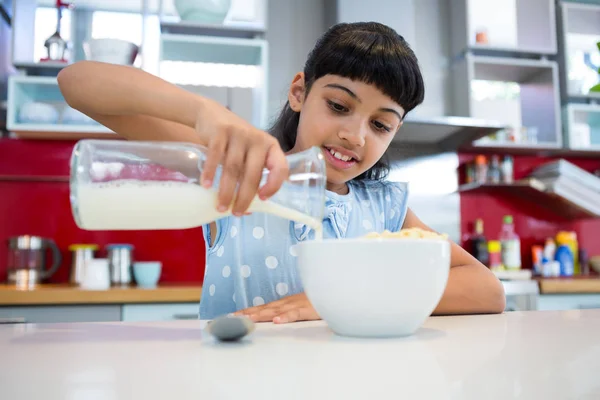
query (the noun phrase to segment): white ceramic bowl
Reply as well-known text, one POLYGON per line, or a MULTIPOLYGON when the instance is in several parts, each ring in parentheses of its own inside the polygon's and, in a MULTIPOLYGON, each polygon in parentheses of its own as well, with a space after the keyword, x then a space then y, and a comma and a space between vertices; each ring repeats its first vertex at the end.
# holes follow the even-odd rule
POLYGON ((185 21, 192 21, 200 23, 217 24, 223 23, 228 13, 231 6, 231 0, 174 0, 175 7, 181 19, 185 21))
POLYGON ((365 337, 394 337, 411 335, 423 324, 437 306, 446 287, 450 266, 450 242, 441 239, 366 239, 351 239, 301 242, 298 246, 298 266, 306 295, 317 312, 335 333, 342 336, 365 337))
POLYGON ((21 123, 56 124, 59 119, 59 112, 53 105, 41 102, 26 102, 20 108, 18 118, 21 123))
POLYGON ((128 41, 117 39, 103 38, 105 39, 92 39, 84 43, 83 46, 87 61, 88 60, 123 65, 133 65, 139 51, 139 47, 133 43, 128 41))

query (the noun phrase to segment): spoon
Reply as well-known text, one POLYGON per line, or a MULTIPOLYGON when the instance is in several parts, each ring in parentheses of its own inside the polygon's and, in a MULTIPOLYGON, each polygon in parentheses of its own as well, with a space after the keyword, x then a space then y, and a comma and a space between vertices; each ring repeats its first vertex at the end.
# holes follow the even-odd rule
POLYGON ((255 330, 255 323, 249 318, 245 316, 229 316, 222 316, 209 321, 205 329, 207 332, 221 341, 227 342, 238 341, 255 330))

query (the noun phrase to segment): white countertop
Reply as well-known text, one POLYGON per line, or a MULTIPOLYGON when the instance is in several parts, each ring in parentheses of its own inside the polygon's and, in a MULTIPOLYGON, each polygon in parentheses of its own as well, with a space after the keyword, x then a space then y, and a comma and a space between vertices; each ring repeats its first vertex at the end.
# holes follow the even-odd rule
POLYGON ((240 343, 218 343, 201 330, 205 321, 182 321, 151 323, 95 323, 0 326, 0 399, 87 400, 143 399, 147 400, 172 398, 179 399, 388 399, 600 399, 600 309, 562 312, 515 312, 495 315, 430 318, 414 336, 400 339, 353 339, 334 336, 322 321, 284 325, 259 324, 252 336, 240 343))

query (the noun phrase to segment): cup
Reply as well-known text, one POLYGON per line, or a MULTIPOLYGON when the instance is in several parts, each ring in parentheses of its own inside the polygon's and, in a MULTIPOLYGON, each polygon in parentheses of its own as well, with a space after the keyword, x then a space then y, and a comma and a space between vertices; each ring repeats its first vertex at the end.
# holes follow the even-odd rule
POLYGON ((104 258, 94 258, 86 261, 84 269, 83 278, 81 284, 81 288, 88 290, 108 290, 110 287, 110 276, 108 259, 104 258))
POLYGON ((138 286, 142 288, 156 288, 158 282, 161 274, 162 267, 162 263, 157 261, 150 261, 148 262, 135 262, 133 265, 133 270, 134 278, 138 286))

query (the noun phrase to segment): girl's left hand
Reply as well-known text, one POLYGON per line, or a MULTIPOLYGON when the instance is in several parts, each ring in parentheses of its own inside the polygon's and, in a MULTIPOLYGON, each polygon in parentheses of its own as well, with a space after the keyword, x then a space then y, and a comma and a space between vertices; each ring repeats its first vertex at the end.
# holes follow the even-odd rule
POLYGON ((244 315, 249 317, 255 322, 272 322, 278 324, 300 321, 317 320, 321 319, 309 301, 304 292, 298 294, 292 295, 270 303, 259 306, 252 307, 235 312, 234 315, 240 316, 244 315))

